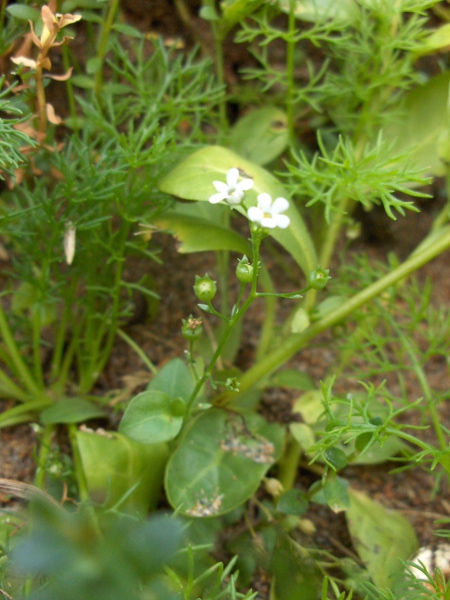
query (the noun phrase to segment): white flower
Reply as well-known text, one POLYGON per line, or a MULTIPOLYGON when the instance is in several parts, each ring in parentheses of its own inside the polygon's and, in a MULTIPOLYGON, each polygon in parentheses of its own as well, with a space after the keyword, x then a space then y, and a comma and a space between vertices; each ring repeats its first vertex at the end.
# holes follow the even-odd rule
POLYGON ((281 214, 289 208, 289 203, 286 199, 281 197, 277 198, 272 202, 271 196, 267 193, 262 193, 258 195, 257 202, 257 206, 249 208, 248 213, 248 217, 250 221, 257 223, 262 227, 271 229, 277 227, 284 229, 288 227, 290 223, 290 218, 286 215, 281 214))
POLYGON ((237 205, 241 203, 245 192, 253 187, 253 179, 244 179, 238 183, 239 171, 237 168, 232 168, 228 170, 226 178, 226 183, 219 181, 213 181, 213 184, 218 192, 210 197, 208 201, 214 204, 224 200, 231 205, 237 205))

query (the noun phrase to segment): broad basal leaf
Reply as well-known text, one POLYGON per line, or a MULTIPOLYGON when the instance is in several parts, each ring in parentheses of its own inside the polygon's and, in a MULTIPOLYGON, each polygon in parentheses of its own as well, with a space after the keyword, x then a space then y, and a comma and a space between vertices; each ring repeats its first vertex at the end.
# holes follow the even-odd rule
POLYGON ((205 517, 214 516, 228 512, 242 504, 255 493, 264 475, 281 454, 283 443, 283 431, 280 426, 268 423, 257 414, 244 415, 216 409, 211 409, 201 414, 192 422, 171 458, 166 470, 165 485, 168 498, 172 506, 182 513, 196 517, 205 517))
POLYGON ((103 435, 96 433, 78 431, 76 437, 82 464, 89 492, 96 500, 109 506, 113 506, 118 502, 126 497, 125 503, 121 505, 121 510, 127 508, 133 511, 138 511, 144 514, 150 509, 154 508, 159 498, 163 479, 164 468, 168 457, 168 449, 166 444, 155 444, 151 446, 138 443, 119 433, 113 432, 107 432, 103 435))

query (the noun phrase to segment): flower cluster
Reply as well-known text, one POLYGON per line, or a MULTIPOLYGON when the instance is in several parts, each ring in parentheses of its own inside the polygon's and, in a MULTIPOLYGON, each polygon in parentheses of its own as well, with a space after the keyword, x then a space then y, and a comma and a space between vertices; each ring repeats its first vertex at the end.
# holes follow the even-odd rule
MULTIPOLYGON (((260 193, 257 198, 257 206, 250 207, 247 212, 248 219, 262 228, 267 229, 272 229, 278 227, 284 229, 288 227, 290 223, 289 217, 283 214, 289 207, 289 203, 285 198, 279 197, 272 201, 272 197, 267 193, 260 193)), ((217 193, 212 195, 209 199, 210 203, 215 204, 223 201, 227 202, 230 206, 236 206, 242 203, 245 193, 253 187, 254 183, 252 179, 248 178, 239 181, 240 174, 238 168, 232 168, 228 170, 226 177, 226 183, 221 181, 212 181, 217 193)))

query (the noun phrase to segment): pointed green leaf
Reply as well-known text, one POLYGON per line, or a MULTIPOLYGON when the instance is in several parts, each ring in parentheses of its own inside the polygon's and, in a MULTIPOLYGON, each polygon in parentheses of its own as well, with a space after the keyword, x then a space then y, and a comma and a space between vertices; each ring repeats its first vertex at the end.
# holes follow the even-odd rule
POLYGON ((404 567, 401 561, 409 559, 418 548, 418 542, 413 528, 407 519, 395 511, 390 511, 361 492, 349 488, 350 506, 346 513, 347 521, 353 543, 360 557, 365 564, 375 584, 383 588, 392 588, 395 576, 403 574, 404 567))
POLYGON ((59 424, 77 423, 84 422, 90 419, 108 416, 102 408, 87 400, 80 398, 69 398, 63 398, 51 406, 47 408, 41 413, 40 420, 45 425, 61 423, 59 424))
POLYGON ((154 390, 150 390, 141 393, 131 400, 120 422, 119 431, 134 441, 146 444, 155 444, 173 439, 179 432, 183 423, 184 411, 180 411, 180 404, 172 402, 174 399, 164 392, 154 390))
POLYGON ((422 55, 435 52, 442 49, 447 49, 450 45, 450 23, 446 23, 446 24, 438 28, 431 33, 425 41, 422 48, 420 50, 419 54, 422 55))
POLYGON ((36 23, 40 18, 40 12, 36 8, 19 3, 13 3, 6 7, 6 11, 12 16, 18 19, 27 21, 30 20, 36 23))
POLYGON ((285 112, 275 107, 265 107, 254 111, 240 119, 234 126, 230 135, 229 142, 231 149, 236 151, 243 157, 257 164, 263 165, 272 161, 286 149, 288 142, 287 117, 285 112))
MULTIPOLYGON (((216 191, 212 181, 226 181, 226 176, 229 169, 235 167, 239 168, 244 177, 251 177, 254 181, 254 187, 246 193, 246 206, 256 205, 257 194, 264 192, 269 193, 273 198, 280 197, 287 197, 287 192, 278 180, 270 173, 258 165, 245 159, 228 149, 218 146, 210 146, 202 149, 189 156, 160 181, 159 187, 162 191, 187 200, 207 201, 216 191)), ((291 202, 287 214, 291 221, 290 225, 286 230, 275 229, 270 233, 294 258, 305 274, 308 274, 317 267, 317 259, 314 247, 304 222, 295 205, 291 202)), ((240 205, 237 210, 245 215, 244 210, 240 205)))
POLYGON ((176 211, 168 211, 153 220, 153 223, 159 227, 171 233, 180 243, 177 250, 181 253, 188 253, 206 251, 228 250, 238 252, 244 254, 249 252, 250 247, 248 243, 242 236, 230 229, 221 226, 206 219, 179 213, 176 211))
POLYGON ((257 414, 241 415, 216 409, 212 409, 200 414, 190 425, 171 458, 167 467, 165 482, 167 495, 171 505, 182 513, 197 517, 214 516, 228 512, 242 504, 255 493, 264 475, 281 454, 283 442, 283 431, 280 426, 268 423, 257 414))

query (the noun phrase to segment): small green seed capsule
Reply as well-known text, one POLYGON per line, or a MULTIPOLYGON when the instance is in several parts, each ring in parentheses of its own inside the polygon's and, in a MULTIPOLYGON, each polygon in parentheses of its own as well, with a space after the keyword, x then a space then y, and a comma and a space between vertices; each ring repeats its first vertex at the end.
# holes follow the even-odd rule
POLYGON ((216 282, 211 279, 207 273, 205 276, 201 277, 197 275, 195 277, 195 284, 193 287, 195 295, 200 300, 204 302, 208 302, 212 300, 216 294, 217 290, 216 282))
POLYGON ((308 281, 310 288, 320 290, 324 288, 331 277, 329 275, 329 269, 323 269, 319 268, 309 273, 308 281))
POLYGON ((202 334, 203 329, 202 324, 202 320, 198 318, 194 318, 191 314, 188 319, 182 319, 182 334, 186 340, 191 341, 198 339, 202 334))
POLYGON ((244 255, 242 259, 238 259, 238 265, 236 269, 236 276, 238 280, 242 283, 247 284, 252 282, 254 269, 253 265, 249 262, 248 258, 244 255))

